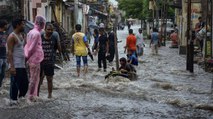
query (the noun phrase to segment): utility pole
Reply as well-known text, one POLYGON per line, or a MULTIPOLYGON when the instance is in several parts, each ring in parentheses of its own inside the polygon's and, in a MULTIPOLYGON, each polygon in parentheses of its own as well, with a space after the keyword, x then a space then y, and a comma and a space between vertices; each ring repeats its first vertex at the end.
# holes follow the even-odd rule
POLYGON ((168 9, 168 5, 167 7, 168 0, 165 0, 164 3, 164 23, 163 21, 164 27, 164 36, 163 41, 164 39, 163 44, 163 46, 166 46, 167 32, 166 27, 167 29, 167 21, 168 9))
POLYGON ((194 65, 193 67, 194 61, 193 62, 194 57, 193 59, 194 55, 194 48, 193 41, 191 35, 191 0, 188 0, 187 15, 187 60, 186 69, 192 73, 193 73, 193 71, 194 65))
MULTIPOLYGON (((210 15, 211 19, 210 17, 211 21, 210 19, 211 25, 210 23, 211 27, 210 25, 211 29, 211 32, 210 30, 211 34, 211 38, 212 42, 211 41, 212 47, 213 45, 213 1, 211 0, 210 3, 211 9, 210 7, 211 13, 210 15)), ((213 93, 213 76, 212 78, 212 82, 211 89, 211 93, 213 93)), ((213 47, 211 49, 212 52, 211 53, 211 58, 213 58, 213 47)))
POLYGON ((163 5, 161 9, 161 16, 160 29, 160 35, 161 41, 160 39, 160 44, 162 44, 162 40, 163 36, 162 38, 164 32, 163 28, 164 29, 163 25, 164 23, 164 14, 163 14, 165 10, 165 2, 164 0, 163 5))
POLYGON ((159 28, 159 1, 157 1, 155 0, 155 4, 156 16, 156 28, 159 28))
POLYGON ((151 0, 152 7, 152 11, 153 17, 152 15, 153 19, 152 26, 152 30, 153 30, 155 26, 154 21, 155 23, 155 11, 154 0, 151 0))
POLYGON ((84 0, 83 4, 84 2, 83 7, 83 18, 84 16, 83 21, 83 26, 82 24, 83 28, 82 30, 85 32, 83 33, 90 32, 86 30, 89 30, 89 28, 87 24, 88 19, 87 15, 88 17, 88 11, 87 0, 84 0))
MULTIPOLYGON (((116 65, 116 69, 118 72, 119 68, 119 57, 117 43, 118 39, 117 38, 117 33, 118 19, 118 14, 117 14, 115 18, 115 21, 113 29, 114 33, 114 43, 115 51, 116 65)), ((118 13, 117 10, 117 8, 115 13, 118 13)))
POLYGON ((74 0, 74 17, 75 23, 74 21, 75 25, 78 24, 78 0, 74 0))
POLYGON ((31 1, 27 0, 27 10, 28 16, 27 14, 27 18, 30 22, 30 2, 31 1))
POLYGON ((114 31, 114 38, 115 42, 114 40, 115 46, 115 54, 116 58, 115 56, 116 60, 116 69, 118 72, 119 68, 119 57, 118 53, 117 40, 118 42, 117 35, 117 27, 116 27, 118 23, 117 19, 115 20, 114 31))

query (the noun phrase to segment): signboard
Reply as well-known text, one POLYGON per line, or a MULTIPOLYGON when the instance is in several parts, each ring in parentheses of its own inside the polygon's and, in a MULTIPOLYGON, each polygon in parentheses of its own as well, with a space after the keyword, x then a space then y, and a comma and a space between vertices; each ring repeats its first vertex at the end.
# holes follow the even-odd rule
POLYGON ((199 18, 201 15, 201 9, 202 11, 201 3, 192 3, 191 7, 192 17, 191 16, 192 23, 192 27, 194 30, 196 23, 200 22, 198 20, 198 16, 199 18))
POLYGON ((211 39, 207 39, 206 44, 206 57, 211 57, 211 52, 212 48, 211 39))

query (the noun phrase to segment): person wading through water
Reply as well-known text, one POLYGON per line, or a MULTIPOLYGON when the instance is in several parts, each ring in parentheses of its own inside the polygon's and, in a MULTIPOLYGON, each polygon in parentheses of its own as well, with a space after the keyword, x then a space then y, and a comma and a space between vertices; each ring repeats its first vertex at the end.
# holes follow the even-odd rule
POLYGON ((103 27, 102 26, 99 30, 100 35, 98 39, 98 45, 96 51, 98 51, 98 70, 96 71, 101 71, 102 65, 103 62, 103 69, 105 73, 107 70, 107 66, 106 57, 108 54, 109 49, 107 48, 109 48, 107 34, 105 32, 103 27))
POLYGON ((80 74, 81 62, 81 58, 82 58, 84 66, 84 75, 86 75, 88 68, 88 63, 87 58, 89 47, 87 38, 85 34, 81 32, 81 26, 82 25, 78 24, 75 26, 76 32, 77 33, 73 34, 72 39, 72 49, 73 55, 77 56, 76 57, 77 75, 79 78, 80 74))
POLYGON ((41 35, 42 41, 42 46, 44 53, 44 58, 42 62, 41 63, 41 69, 40 80, 38 90, 38 95, 39 97, 39 93, 40 87, 42 83, 45 76, 46 76, 48 87, 48 98, 52 98, 53 80, 54 72, 54 68, 56 57, 56 52, 58 49, 59 53, 60 54, 61 54, 61 50, 59 34, 55 31, 53 31, 54 27, 51 23, 47 23, 45 28, 45 32, 41 35))
POLYGON ((29 100, 34 102, 37 101, 38 89, 38 87, 40 79, 40 64, 44 58, 44 54, 43 52, 42 45, 41 32, 42 30, 45 26, 45 21, 44 17, 40 16, 36 16, 35 23, 34 22, 34 27, 27 35, 27 43, 24 48, 26 58, 29 65, 30 71, 30 77, 29 94, 29 100))
POLYGON ((24 20, 20 19, 16 19, 12 21, 13 31, 9 36, 7 40, 8 54, 9 67, 11 76, 10 90, 10 94, 11 104, 17 104, 17 97, 21 98, 25 96, 28 90, 28 83, 29 83, 26 69, 24 51, 24 47, 25 41, 22 36, 22 32, 24 31, 24 27, 25 25, 24 20))

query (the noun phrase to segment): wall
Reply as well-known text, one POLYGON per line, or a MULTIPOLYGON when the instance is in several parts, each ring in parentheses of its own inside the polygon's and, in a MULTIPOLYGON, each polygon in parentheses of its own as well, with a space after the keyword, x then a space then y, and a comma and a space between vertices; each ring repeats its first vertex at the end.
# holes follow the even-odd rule
MULTIPOLYGON (((182 54, 186 54, 187 38, 186 39, 187 23, 187 13, 188 3, 184 1, 182 3, 182 14, 183 15, 179 16, 180 21, 179 25, 180 29, 179 29, 181 33, 179 35, 180 40, 180 44, 179 53, 182 54)), ((195 25, 198 21, 198 17, 201 16, 201 3, 197 2, 198 3, 192 3, 191 6, 192 10, 192 14, 191 21, 192 21, 191 26, 191 30, 194 30, 195 26, 195 25)))
POLYGON ((24 11, 26 18, 30 21, 34 22, 35 17, 36 15, 40 15, 45 17, 47 21, 51 20, 51 14, 48 14, 52 12, 50 11, 51 9, 48 5, 48 1, 44 3, 41 2, 41 0, 31 0, 30 3, 29 0, 26 0, 25 3, 25 7, 24 11), (38 4, 38 3, 42 6, 38 6, 35 4, 38 4), (28 6, 28 1, 29 3, 29 4, 28 6))
POLYGON ((63 21, 63 27, 69 34, 71 32, 72 28, 72 19, 71 21, 72 17, 72 11, 68 9, 67 10, 64 6, 63 9, 63 13, 62 11, 63 21))
POLYGON ((79 24, 83 25, 83 12, 82 8, 79 7, 77 12, 78 14, 78 15, 76 23, 79 24))

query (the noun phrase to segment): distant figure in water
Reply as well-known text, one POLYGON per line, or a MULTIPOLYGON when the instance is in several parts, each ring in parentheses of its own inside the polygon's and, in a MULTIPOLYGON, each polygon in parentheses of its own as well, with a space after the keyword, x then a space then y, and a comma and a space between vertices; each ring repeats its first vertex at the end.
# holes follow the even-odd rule
POLYGON ((154 54, 158 54, 158 50, 159 38, 159 34, 157 29, 155 28, 154 27, 152 34, 151 32, 151 37, 150 48, 152 48, 152 53, 154 54))
POLYGON ((170 38, 172 42, 171 44, 171 48, 178 48, 178 35, 173 29, 172 32, 170 36, 170 38))

